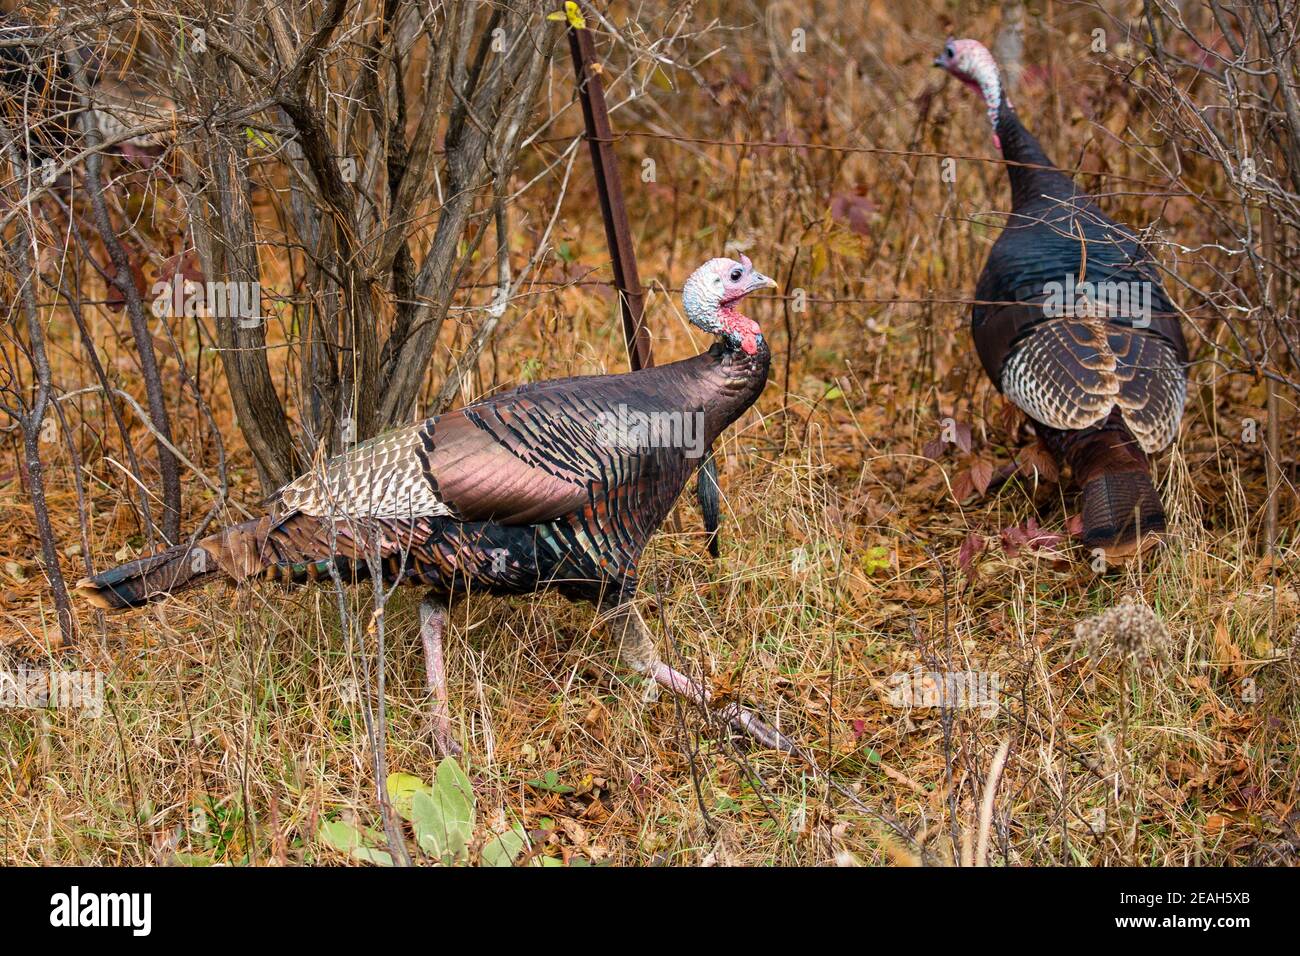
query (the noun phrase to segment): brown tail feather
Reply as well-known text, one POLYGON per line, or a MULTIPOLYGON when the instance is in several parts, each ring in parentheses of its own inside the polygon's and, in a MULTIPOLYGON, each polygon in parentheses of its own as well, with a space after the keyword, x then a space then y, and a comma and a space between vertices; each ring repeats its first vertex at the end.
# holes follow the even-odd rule
POLYGON ((1118 549, 1138 544, 1139 536, 1163 533, 1166 528, 1166 517, 1156 489, 1146 471, 1129 471, 1114 473, 1102 473, 1088 481, 1083 487, 1083 543, 1090 548, 1118 549))
POLYGON ((1082 539, 1085 547, 1124 551, 1141 544, 1148 534, 1159 534, 1166 530, 1166 516, 1159 495, 1150 478, 1148 459, 1117 415, 1098 428, 1077 432, 1052 432, 1044 436, 1047 443, 1071 468, 1082 491, 1082 539))
POLYGON ((311 516, 299 515, 283 521, 267 516, 233 525, 200 540, 193 547, 182 545, 124 564, 79 581, 75 588, 79 595, 99 607, 113 610, 141 606, 221 577, 239 582, 274 568, 281 570, 280 580, 308 580, 315 572, 312 565, 345 545, 328 526, 311 516))
POLYGON ((199 585, 209 578, 224 573, 209 552, 197 546, 180 545, 149 556, 123 564, 78 582, 75 592, 98 607, 113 610, 140 606, 199 585))

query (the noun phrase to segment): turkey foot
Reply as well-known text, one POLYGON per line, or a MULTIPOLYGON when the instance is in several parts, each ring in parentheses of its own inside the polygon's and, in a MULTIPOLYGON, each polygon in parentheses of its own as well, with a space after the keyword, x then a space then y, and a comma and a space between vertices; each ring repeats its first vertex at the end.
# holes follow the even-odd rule
POLYGON ((616 641, 619 658, 635 671, 653 678, 656 683, 674 694, 720 718, 734 729, 747 735, 766 748, 797 755, 799 751, 794 743, 751 711, 733 702, 714 709, 708 691, 698 683, 660 660, 649 631, 634 607, 629 604, 620 606, 610 621, 610 630, 616 641))
POLYGON ((421 639, 424 647, 426 677, 430 700, 431 732, 436 752, 441 756, 460 756, 464 751, 452 733, 445 672, 445 661, 443 643, 443 632, 446 620, 446 609, 435 593, 429 592, 421 602, 419 610, 421 639))

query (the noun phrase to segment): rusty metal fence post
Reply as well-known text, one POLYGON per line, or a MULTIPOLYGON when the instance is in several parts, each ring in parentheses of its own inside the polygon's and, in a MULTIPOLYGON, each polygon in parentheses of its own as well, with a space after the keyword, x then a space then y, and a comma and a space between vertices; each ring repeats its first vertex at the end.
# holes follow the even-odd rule
MULTIPOLYGON (((619 293, 625 340, 632 370, 653 366, 651 342, 643 314, 644 294, 640 284, 621 181, 613 148, 613 134, 590 31, 569 22, 569 40, 591 157, 616 287, 619 293)), ((707 548, 713 557, 719 556, 720 489, 714 452, 710 447, 701 465, 697 481, 697 497, 707 535, 707 548)))
POLYGON ((593 68, 596 62, 589 30, 570 24, 569 40, 585 122, 587 137, 616 286, 619 291, 624 330, 631 366, 634 370, 653 366, 651 343, 643 314, 644 294, 640 284, 621 181, 613 149, 613 138, 600 74, 593 68))

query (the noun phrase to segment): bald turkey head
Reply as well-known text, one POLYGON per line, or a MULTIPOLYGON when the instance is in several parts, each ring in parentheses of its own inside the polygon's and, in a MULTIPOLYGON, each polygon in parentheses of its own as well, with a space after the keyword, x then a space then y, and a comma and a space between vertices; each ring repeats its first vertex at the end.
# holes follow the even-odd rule
POLYGON ((756 322, 740 314, 735 308, 736 302, 757 289, 776 287, 775 281, 754 269, 750 260, 742 254, 739 261, 726 258, 711 259, 693 273, 683 287, 683 302, 688 319, 703 331, 720 336, 729 347, 739 349, 749 355, 756 354, 763 335, 756 322))
POLYGON ((1000 109, 1003 99, 998 66, 993 56, 983 44, 973 39, 954 39, 950 38, 939 56, 933 61, 935 66, 942 68, 978 93, 984 101, 993 131, 994 146, 1001 148, 997 131, 1000 109))

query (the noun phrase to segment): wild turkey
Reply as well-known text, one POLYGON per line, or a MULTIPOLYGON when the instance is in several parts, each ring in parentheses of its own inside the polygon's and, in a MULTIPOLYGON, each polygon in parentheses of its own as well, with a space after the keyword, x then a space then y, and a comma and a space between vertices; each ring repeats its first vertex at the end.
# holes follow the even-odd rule
POLYGON ((1041 440, 1060 462, 1069 465, 1082 491, 1083 545, 1118 558, 1144 547, 1167 527, 1163 506, 1149 475, 1149 456, 1168 446, 1176 436, 1185 402, 1188 353, 1177 315, 1160 282, 1153 261, 1132 232, 1105 216, 1086 193, 1054 166, 1003 95, 997 64, 987 49, 974 39, 950 40, 934 62, 980 94, 987 107, 994 142, 1008 162, 1013 204, 1006 226, 993 247, 977 285, 970 326, 981 362, 993 383, 1031 419, 1041 440))
MULTIPOLYGON (((429 586, 420 613, 436 743, 444 753, 457 749, 451 734, 443 665, 442 634, 448 600, 469 590, 518 595, 552 587, 571 599, 591 601, 607 614, 620 654, 631 667, 702 706, 709 696, 701 686, 660 661, 649 633, 632 604, 642 550, 717 437, 755 401, 766 383, 771 353, 756 323, 734 310, 738 301, 755 290, 776 285, 742 258, 709 260, 688 279, 682 295, 688 319, 721 339, 706 353, 671 364, 618 375, 576 377, 523 386, 374 439, 290 483, 275 496, 270 514, 79 581, 78 591, 100 608, 135 607, 218 578, 239 582, 259 576, 287 582, 309 582, 331 575, 331 564, 344 576, 367 574, 367 558, 379 564, 385 579, 429 586)), ((728 704, 722 716, 769 747, 791 750, 788 740, 743 708, 728 704)))

